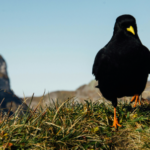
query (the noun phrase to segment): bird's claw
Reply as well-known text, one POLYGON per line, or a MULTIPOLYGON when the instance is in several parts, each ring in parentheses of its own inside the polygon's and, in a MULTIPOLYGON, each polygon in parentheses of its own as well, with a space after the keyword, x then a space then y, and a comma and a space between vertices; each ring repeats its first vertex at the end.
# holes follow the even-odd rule
POLYGON ((118 125, 120 127, 121 127, 123 126, 118 123, 118 119, 116 118, 114 118, 114 121, 112 126, 110 127, 115 127, 116 130, 118 125))

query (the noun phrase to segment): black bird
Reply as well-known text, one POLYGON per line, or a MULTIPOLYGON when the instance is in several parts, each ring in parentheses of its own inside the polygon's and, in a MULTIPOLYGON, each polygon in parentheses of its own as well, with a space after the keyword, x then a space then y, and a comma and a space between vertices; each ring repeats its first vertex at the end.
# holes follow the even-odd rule
POLYGON ((94 61, 92 73, 95 75, 95 79, 99 82, 97 88, 99 88, 103 96, 107 99, 111 101, 112 101, 112 105, 114 106, 114 120, 113 125, 116 129, 118 127, 116 126, 121 126, 118 122, 118 121, 116 117, 117 97, 118 98, 125 96, 134 96, 131 101, 133 101, 136 97, 135 106, 134 104, 135 107, 138 100, 140 105, 139 94, 140 96, 143 91, 146 85, 147 79, 150 72, 150 53, 148 49, 143 45, 142 44, 138 36, 137 31, 136 21, 134 17, 130 15, 122 15, 117 18, 115 23, 113 35, 111 39, 106 46, 103 47, 97 54, 94 61))

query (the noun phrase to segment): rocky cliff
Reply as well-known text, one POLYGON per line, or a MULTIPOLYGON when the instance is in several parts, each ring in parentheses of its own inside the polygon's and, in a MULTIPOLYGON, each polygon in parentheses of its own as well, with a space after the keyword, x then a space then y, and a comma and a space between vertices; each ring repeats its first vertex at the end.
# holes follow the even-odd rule
MULTIPOLYGON (((23 102, 21 98, 17 97, 11 89, 10 86, 10 82, 7 71, 7 67, 6 62, 2 56, 0 54, 0 112, 4 113, 3 114, 8 112, 8 111, 11 107, 10 114, 11 116, 18 108, 22 103, 23 102), (12 108, 11 105, 11 101, 12 103, 12 108)), ((27 109, 28 108, 26 104, 23 104, 22 106, 22 110, 25 112, 27 109)), ((22 111, 19 113, 22 114, 22 111)))
POLYGON ((5 61, 3 57, 0 55, 0 89, 6 90, 7 92, 11 92, 10 87, 10 82, 8 76, 7 70, 7 66, 5 61))

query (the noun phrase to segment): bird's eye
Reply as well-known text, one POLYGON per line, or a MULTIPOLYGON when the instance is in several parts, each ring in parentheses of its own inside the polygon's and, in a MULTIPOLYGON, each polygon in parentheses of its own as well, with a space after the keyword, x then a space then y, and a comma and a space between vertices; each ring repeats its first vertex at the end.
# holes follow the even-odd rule
POLYGON ((133 27, 131 26, 128 28, 126 28, 127 30, 128 31, 135 35, 135 32, 133 27))

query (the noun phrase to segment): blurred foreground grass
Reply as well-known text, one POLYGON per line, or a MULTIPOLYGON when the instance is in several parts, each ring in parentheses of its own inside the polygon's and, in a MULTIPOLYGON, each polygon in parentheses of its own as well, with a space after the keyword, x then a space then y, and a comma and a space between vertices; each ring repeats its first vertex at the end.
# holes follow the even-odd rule
MULTIPOLYGON (((118 104, 117 111, 117 115, 119 118, 119 123, 123 126, 116 131, 115 129, 110 127, 113 123, 113 113, 114 109, 111 103, 105 102, 105 100, 102 102, 98 100, 94 102, 85 100, 85 104, 75 102, 73 97, 60 104, 53 102, 53 105, 47 107, 43 110, 42 108, 33 110, 34 111, 28 110, 30 112, 18 117, 16 112, 15 116, 7 118, 7 115, 0 118, 0 149, 22 149, 26 149, 33 150, 31 149, 60 150, 117 150, 126 149, 130 150, 141 149, 150 149, 150 104, 143 104, 142 107, 132 108, 131 104, 126 103, 122 103, 118 104)), ((40 102, 39 104, 36 108, 40 107, 40 102)))

